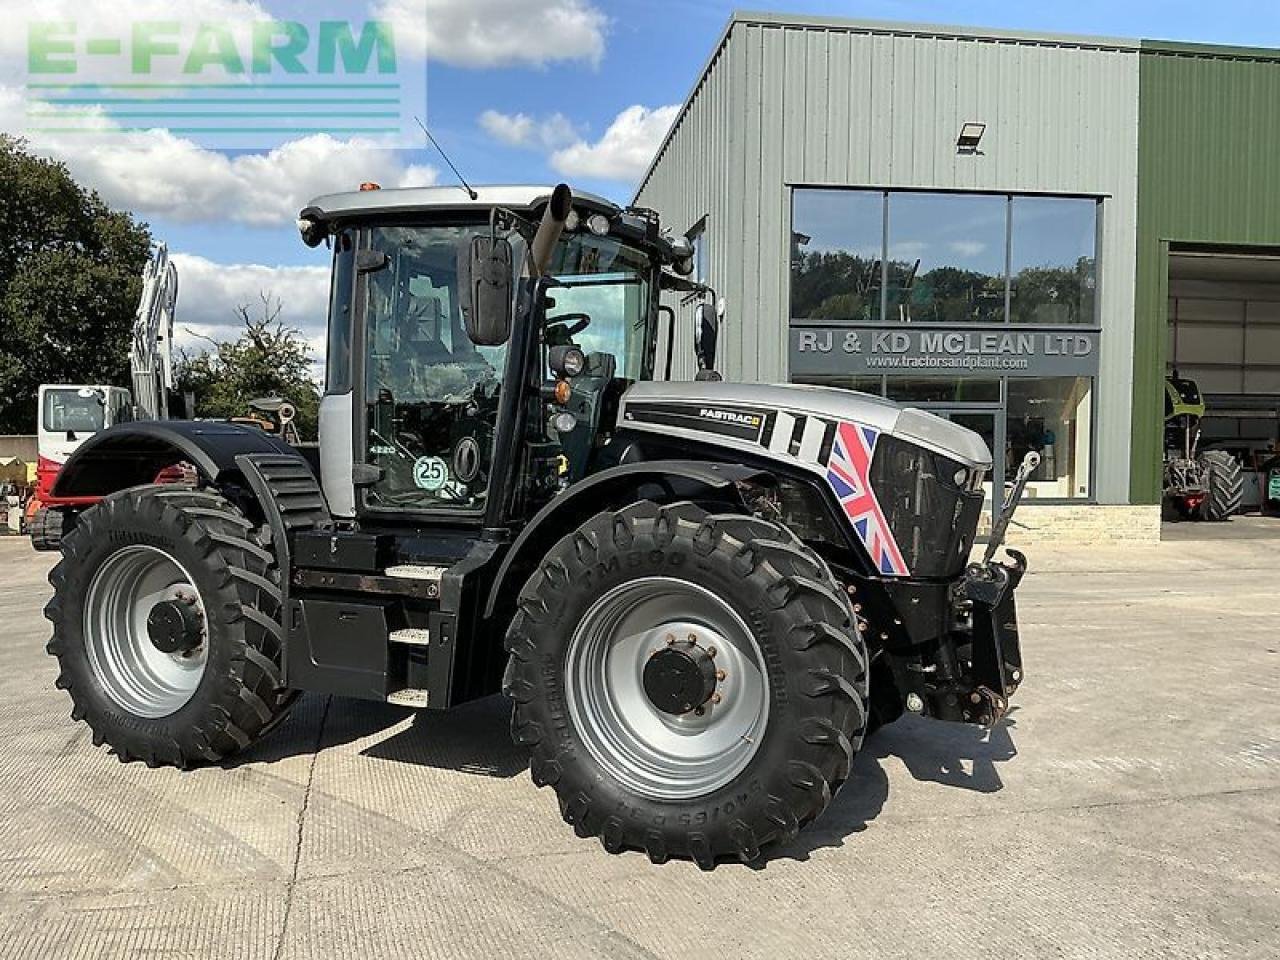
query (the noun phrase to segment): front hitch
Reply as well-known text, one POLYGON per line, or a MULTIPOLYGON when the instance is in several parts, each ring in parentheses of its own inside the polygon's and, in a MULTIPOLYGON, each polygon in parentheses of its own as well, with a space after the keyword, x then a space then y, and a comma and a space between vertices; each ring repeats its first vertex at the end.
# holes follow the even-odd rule
POLYGON ((1013 563, 996 563, 994 556, 1003 543, 1014 514, 1020 504, 1030 477, 1041 461, 1039 453, 1027 452, 995 520, 982 562, 968 565, 963 579, 956 585, 955 599, 971 624, 972 638, 969 675, 972 685, 961 711, 962 720, 987 725, 994 723, 1007 713, 1010 698, 1022 681, 1023 673, 1014 593, 1026 571, 1026 557, 1017 550, 1006 550, 1013 563))

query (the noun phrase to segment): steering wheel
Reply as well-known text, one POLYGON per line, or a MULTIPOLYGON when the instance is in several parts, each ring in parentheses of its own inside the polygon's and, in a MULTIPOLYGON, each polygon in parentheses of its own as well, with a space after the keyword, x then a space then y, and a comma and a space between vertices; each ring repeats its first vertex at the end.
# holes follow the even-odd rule
POLYGON ((591 316, 585 313, 578 312, 564 314, 549 319, 546 334, 546 341, 548 345, 554 346, 569 345, 574 337, 586 329, 591 324, 591 316))

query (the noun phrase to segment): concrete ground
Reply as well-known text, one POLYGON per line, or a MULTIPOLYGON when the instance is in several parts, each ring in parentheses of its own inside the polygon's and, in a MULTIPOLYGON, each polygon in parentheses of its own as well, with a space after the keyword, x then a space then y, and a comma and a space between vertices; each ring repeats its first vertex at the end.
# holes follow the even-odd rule
POLYGON ((1167 541, 1187 542, 1255 540, 1270 540, 1280 547, 1280 517, 1264 516, 1257 513, 1235 515, 1226 523, 1185 522, 1163 522, 1161 526, 1161 539, 1167 541))
POLYGON ((72 721, 44 650, 47 559, 16 540, 0 540, 0 824, 0 957, 437 958, 687 958, 1274 957, 1280 955, 1280 681, 1276 547, 1265 541, 1169 543, 1143 549, 1038 550, 1020 595, 1027 680, 1010 719, 993 731, 902 720, 872 739, 835 804, 815 826, 759 869, 728 864, 707 875, 686 862, 653 867, 642 854, 607 856, 595 842, 578 841, 559 819, 553 795, 528 781, 526 756, 507 740, 505 705, 495 699, 440 717, 325 697, 305 697, 284 727, 230 766, 185 773, 120 764, 72 721))

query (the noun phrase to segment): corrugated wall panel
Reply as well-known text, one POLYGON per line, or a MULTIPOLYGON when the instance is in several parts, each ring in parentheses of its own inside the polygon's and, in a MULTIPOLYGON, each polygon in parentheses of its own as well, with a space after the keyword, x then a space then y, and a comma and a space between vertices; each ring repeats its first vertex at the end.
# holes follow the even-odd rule
POLYGON ((1133 388, 1132 496, 1136 502, 1157 502, 1160 488, 1163 405, 1162 383, 1167 352, 1168 248, 1169 243, 1280 246, 1280 126, 1275 105, 1280 104, 1280 56, 1274 52, 1208 51, 1200 47, 1144 42, 1140 62, 1141 104, 1139 160, 1141 190, 1139 196, 1135 357, 1133 388))
POLYGON ((945 31, 830 22, 810 25, 745 15, 735 21, 640 190, 638 202, 659 209, 670 227, 682 232, 706 215, 712 258, 711 282, 728 303, 721 368, 732 379, 786 380, 790 241, 790 189, 802 185, 1069 193, 1105 196, 1100 270, 1104 336, 1095 404, 1099 412, 1097 497, 1105 502, 1126 502, 1129 492, 1129 435, 1132 398, 1138 99, 1138 58, 1135 44, 952 35, 945 31), (981 156, 957 156, 954 143, 961 124, 969 119, 989 124, 981 156))

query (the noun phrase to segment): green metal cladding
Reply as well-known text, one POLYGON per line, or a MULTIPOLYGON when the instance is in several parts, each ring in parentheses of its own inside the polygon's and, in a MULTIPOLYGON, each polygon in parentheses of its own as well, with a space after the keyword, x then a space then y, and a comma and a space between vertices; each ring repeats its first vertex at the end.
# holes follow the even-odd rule
POLYGON ((1139 64, 1138 242, 1131 468, 1131 495, 1133 503, 1157 503, 1160 495, 1164 373, 1167 347, 1167 258, 1170 244, 1280 247, 1280 51, 1142 42, 1139 64))

